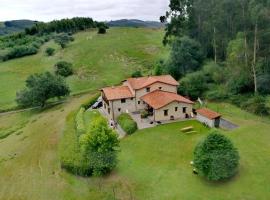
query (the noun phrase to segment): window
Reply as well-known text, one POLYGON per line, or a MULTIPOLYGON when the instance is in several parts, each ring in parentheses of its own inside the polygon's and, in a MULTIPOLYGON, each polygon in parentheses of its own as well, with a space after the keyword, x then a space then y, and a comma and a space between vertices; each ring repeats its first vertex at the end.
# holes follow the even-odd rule
POLYGON ((140 103, 142 102, 138 101, 138 105, 140 105, 140 103))
POLYGON ((134 98, 131 98, 132 101, 134 98))
POLYGON ((175 112, 179 111, 178 110, 178 107, 175 107, 175 112))
POLYGON ((121 103, 126 103, 126 99, 121 99, 121 103))
POLYGON ((118 108, 118 111, 121 112, 121 108, 118 108))
POLYGON ((186 113, 186 109, 188 108, 184 107, 183 108, 183 113, 186 113))
POLYGON ((108 112, 110 115, 110 108, 108 108, 108 112))
POLYGON ((159 90, 162 90, 162 87, 159 87, 159 90))
POLYGON ((150 92, 150 88, 148 88, 150 87, 146 88, 146 92, 150 92))
POLYGON ((168 110, 164 110, 164 116, 168 116, 168 110))

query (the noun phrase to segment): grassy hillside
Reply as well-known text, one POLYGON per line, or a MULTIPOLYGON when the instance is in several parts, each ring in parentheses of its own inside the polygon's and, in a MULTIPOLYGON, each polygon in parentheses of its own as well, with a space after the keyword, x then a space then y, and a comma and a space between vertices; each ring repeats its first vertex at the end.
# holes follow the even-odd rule
POLYGON ((164 24, 161 23, 156 21, 145 21, 133 19, 120 19, 122 20, 117 20, 108 22, 107 24, 111 27, 141 27, 156 28, 160 28, 164 27, 164 24))
POLYGON ((1 145, 0 152, 0 200, 17 199, 24 200, 31 199, 72 200, 76 199, 83 200, 89 199, 102 200, 114 199, 114 195, 118 200, 137 199, 161 200, 166 199, 185 199, 222 200, 233 199, 268 200, 270 195, 268 188, 270 177, 268 171, 270 151, 269 139, 270 119, 261 118, 248 113, 228 104, 211 104, 210 107, 220 112, 227 118, 238 124, 239 128, 230 132, 224 132, 234 143, 239 150, 241 158, 240 165, 240 172, 233 179, 219 183, 209 182, 192 174, 192 168, 189 163, 192 159, 194 145, 207 134, 207 130, 200 124, 192 121, 176 123, 139 131, 133 135, 121 141, 121 151, 119 155, 119 164, 112 174, 103 178, 83 178, 70 175, 61 169, 57 151, 58 146, 65 123, 65 117, 72 111, 78 108, 80 104, 92 95, 88 94, 78 98, 73 98, 69 102, 42 112, 29 112, 4 116, 0 116, 0 128, 8 129, 19 123, 24 123, 24 127, 19 131, 0 141, 1 145), (199 133, 187 135, 180 132, 181 127, 186 127, 192 124, 199 133))
POLYGON ((98 35, 95 30, 93 31, 81 32, 75 35, 75 41, 69 45, 66 49, 62 50, 52 41, 44 45, 38 54, 22 58, 0 63, 0 82, 4 85, 0 89, 0 109, 13 107, 16 105, 14 101, 17 91, 24 87, 24 81, 29 75, 46 71, 53 71, 53 65, 58 61, 65 60, 74 63, 76 74, 67 80, 72 90, 72 94, 87 90, 96 89, 109 85, 117 84, 122 80, 130 75, 135 69, 142 69, 146 71, 150 69, 160 57, 166 56, 167 50, 162 46, 161 42, 163 35, 163 31, 155 29, 133 28, 111 28, 106 35, 98 35), (50 58, 45 55, 45 50, 48 46, 57 48, 56 54, 50 58))

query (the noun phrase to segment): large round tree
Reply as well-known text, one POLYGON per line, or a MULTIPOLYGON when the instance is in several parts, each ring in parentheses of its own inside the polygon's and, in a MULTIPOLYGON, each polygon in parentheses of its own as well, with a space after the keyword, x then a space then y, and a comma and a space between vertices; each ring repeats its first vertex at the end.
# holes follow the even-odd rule
POLYGON ((44 107, 47 100, 57 97, 58 98, 62 97, 67 96, 70 94, 70 90, 64 79, 62 77, 54 75, 49 72, 44 72, 46 73, 39 74, 35 74, 28 77, 26 81, 26 88, 18 92, 17 91, 16 98, 17 104, 21 107, 41 106, 44 107))
POLYGON ((229 139, 223 135, 218 133, 218 131, 214 131, 214 132, 210 134, 201 142, 196 146, 194 153, 194 165, 200 175, 205 176, 209 180, 221 180, 229 178, 236 174, 238 168, 239 162, 239 155, 237 150, 229 139))

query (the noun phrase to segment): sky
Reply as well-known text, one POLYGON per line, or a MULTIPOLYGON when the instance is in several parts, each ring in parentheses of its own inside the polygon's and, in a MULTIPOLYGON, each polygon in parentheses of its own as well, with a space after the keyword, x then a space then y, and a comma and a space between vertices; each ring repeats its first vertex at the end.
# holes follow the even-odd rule
POLYGON ((84 17, 91 17, 95 20, 102 21, 106 21, 118 19, 134 19, 149 20, 158 21, 160 16, 165 14, 169 4, 169 0, 0 0, 0 21, 3 21, 19 19, 26 19, 42 21, 50 21, 56 19, 69 18, 77 16, 84 17))

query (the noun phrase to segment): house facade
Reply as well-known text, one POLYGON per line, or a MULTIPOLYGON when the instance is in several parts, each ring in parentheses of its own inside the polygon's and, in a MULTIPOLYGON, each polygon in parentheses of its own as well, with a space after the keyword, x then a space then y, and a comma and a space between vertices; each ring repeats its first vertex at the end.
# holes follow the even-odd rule
POLYGON ((177 94, 177 88, 180 84, 168 74, 163 76, 155 76, 136 78, 130 78, 124 81, 123 82, 122 86, 104 88, 101 90, 103 102, 103 108, 111 119, 114 120, 122 113, 126 113, 139 112, 145 110, 150 113, 151 118, 155 121, 165 121, 177 119, 182 119, 190 117, 192 110, 193 102, 186 98, 182 96, 177 94))

